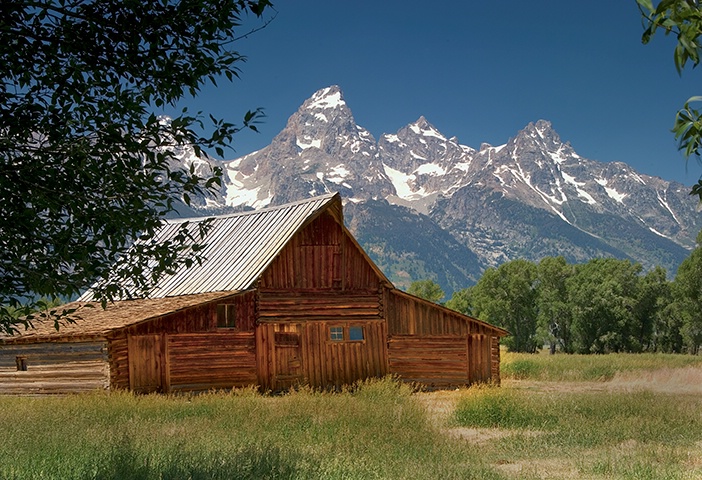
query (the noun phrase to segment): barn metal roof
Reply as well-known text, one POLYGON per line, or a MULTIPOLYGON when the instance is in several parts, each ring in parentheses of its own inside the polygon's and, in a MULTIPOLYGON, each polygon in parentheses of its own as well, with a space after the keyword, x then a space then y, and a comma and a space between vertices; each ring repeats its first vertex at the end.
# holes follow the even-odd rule
MULTIPOLYGON (((339 194, 328 194, 302 201, 254 211, 212 217, 210 229, 202 242, 205 246, 201 253, 205 260, 188 268, 183 266, 173 274, 164 276, 152 291, 149 298, 157 298, 223 291, 241 291, 249 288, 271 263, 297 231, 334 202, 341 202, 339 194)), ((183 223, 188 221, 188 231, 197 233, 198 225, 207 218, 190 218, 167 221, 156 237, 156 241, 161 242, 174 238, 179 232, 183 223)), ((90 289, 78 299, 84 301, 92 300, 90 289)))

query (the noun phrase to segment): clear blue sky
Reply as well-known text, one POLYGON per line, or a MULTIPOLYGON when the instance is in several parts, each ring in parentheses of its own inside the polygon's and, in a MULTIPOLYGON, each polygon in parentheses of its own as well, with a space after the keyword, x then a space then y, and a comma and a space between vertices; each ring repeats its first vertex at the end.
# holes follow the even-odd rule
POLYGON ((322 87, 339 84, 357 122, 377 138, 383 133, 392 133, 423 115, 446 136, 457 136, 461 143, 478 148, 482 142, 502 144, 533 120, 548 119, 564 141, 569 141, 580 155, 598 161, 624 161, 643 173, 693 185, 702 172, 702 167, 692 160, 687 167, 670 131, 676 111, 689 96, 702 94, 699 71, 688 70, 680 77, 675 70, 672 54, 675 39, 659 35, 647 46, 641 44, 642 25, 635 0, 592 0, 585 2, 557 0, 525 0, 432 2, 415 0, 366 1, 274 0, 277 17, 264 29, 237 43, 235 49, 249 58, 241 67, 241 79, 206 88, 198 98, 187 103, 190 109, 201 110, 237 123, 248 109, 264 107, 267 117, 258 134, 244 132, 234 139, 235 152, 229 152, 225 158, 235 158, 267 145, 306 98, 322 87))

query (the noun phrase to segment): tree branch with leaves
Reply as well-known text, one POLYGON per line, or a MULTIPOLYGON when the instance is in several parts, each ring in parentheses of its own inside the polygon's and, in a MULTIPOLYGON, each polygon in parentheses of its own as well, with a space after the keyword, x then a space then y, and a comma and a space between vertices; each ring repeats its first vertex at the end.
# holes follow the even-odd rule
MULTIPOLYGON (((652 0, 637 0, 638 5, 644 22, 644 32, 642 36, 642 42, 647 45, 657 31, 662 30, 665 35, 674 35, 678 41, 673 53, 673 58, 676 70, 681 75, 686 66, 691 65, 694 69, 700 62, 702 27, 702 9, 698 0, 662 0, 655 7, 652 0)), ((688 159, 693 156, 699 159, 702 147, 702 112, 693 106, 702 102, 702 96, 693 96, 687 100, 683 106, 676 114, 672 131, 679 143, 679 149, 688 159)), ((693 187, 690 194, 698 196, 702 207, 702 178, 693 187)))
POLYGON ((191 146, 198 157, 210 148, 220 156, 241 128, 255 129, 262 114, 260 110, 247 112, 240 126, 213 118, 187 112, 167 121, 154 114, 157 109, 176 106, 184 97, 197 95, 204 85, 238 77, 244 57, 230 48, 234 39, 246 36, 254 27, 244 27, 249 16, 258 25, 267 21, 261 16, 272 7, 268 0, 162 0, 155 2, 112 0, 37 0, 0 3, 0 332, 12 332, 33 322, 32 312, 44 306, 38 299, 71 298, 98 280, 97 299, 104 304, 116 299, 146 294, 159 277, 196 260, 205 231, 189 232, 186 224, 176 240, 163 244, 153 240, 166 215, 174 210, 179 202, 189 203, 190 197, 214 191, 220 184, 221 171, 215 170, 204 176, 176 161, 183 145, 191 146), (139 248, 129 249, 138 240, 139 248))

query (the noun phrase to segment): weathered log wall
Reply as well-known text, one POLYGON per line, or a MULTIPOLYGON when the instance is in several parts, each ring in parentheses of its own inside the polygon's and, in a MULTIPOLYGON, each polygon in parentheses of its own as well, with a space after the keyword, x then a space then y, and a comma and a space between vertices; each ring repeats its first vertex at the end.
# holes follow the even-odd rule
POLYGON ((51 342, 28 344, 16 344, 0 345, 0 394, 60 394, 84 392, 108 388, 109 372, 106 342, 102 339, 85 342, 51 342), (26 365, 26 371, 18 371, 19 363, 26 365))
POLYGON ((202 391, 212 389, 226 389, 234 387, 243 387, 257 384, 256 360, 254 336, 253 332, 224 332, 213 334, 181 334, 168 336, 167 363, 170 379, 169 391, 202 391))
POLYGON ((480 334, 477 334, 468 336, 467 341, 468 363, 468 373, 469 383, 483 383, 491 381, 492 373, 492 337, 480 334))
POLYGON ((110 337, 108 344, 108 353, 110 380, 110 389, 129 389, 129 369, 128 346, 126 334, 122 333, 120 335, 110 337))
POLYGON ((130 389, 143 393, 153 392, 202 391, 213 389, 224 389, 253 385, 258 383, 256 364, 254 332, 219 331, 206 333, 133 335, 115 338, 110 342, 111 379, 112 388, 130 389))
POLYGON ((385 294, 385 306, 390 340, 388 354, 391 373, 396 373, 406 379, 423 383, 430 386, 441 387, 480 382, 499 382, 499 336, 495 335, 495 329, 479 321, 471 319, 442 307, 395 290, 388 289, 385 294))
POLYGON ((262 290, 259 297, 258 310, 259 322, 275 322, 307 320, 321 318, 357 317, 381 319, 381 295, 377 292, 345 292, 343 293, 318 291, 314 292, 306 292, 262 290))
POLYGON ((390 338, 388 345, 389 367, 390 373, 399 375, 404 381, 420 383, 428 387, 443 388, 469 384, 467 350, 466 339, 461 337, 440 337, 409 335, 395 335, 390 338))

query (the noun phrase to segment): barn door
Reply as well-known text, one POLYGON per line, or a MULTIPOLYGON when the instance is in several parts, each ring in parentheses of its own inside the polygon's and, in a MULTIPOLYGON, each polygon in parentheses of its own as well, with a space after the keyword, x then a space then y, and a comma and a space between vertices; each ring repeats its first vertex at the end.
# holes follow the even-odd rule
POLYGON ((273 386, 274 390, 283 390, 302 383, 304 379, 302 363, 301 329, 299 325, 276 325, 274 335, 275 375, 273 386))
POLYGON ((163 356, 164 338, 159 334, 153 335, 148 335, 128 336, 129 385, 131 390, 137 393, 164 392, 164 369, 163 356))

